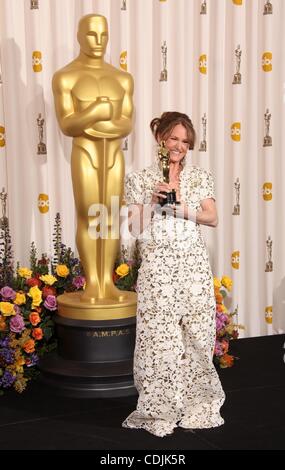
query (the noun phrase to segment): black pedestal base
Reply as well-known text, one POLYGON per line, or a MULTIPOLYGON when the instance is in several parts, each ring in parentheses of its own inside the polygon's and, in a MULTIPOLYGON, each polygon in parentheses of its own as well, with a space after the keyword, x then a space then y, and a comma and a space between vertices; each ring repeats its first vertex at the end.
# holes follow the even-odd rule
POLYGON ((55 321, 57 326, 58 346, 58 351, 50 354, 40 360, 41 379, 44 383, 55 388, 58 393, 78 398, 113 397, 137 395, 133 380, 133 354, 135 343, 135 317, 121 319, 98 321, 73 319, 56 316, 55 321))
POLYGON ((138 394, 134 386, 132 371, 132 362, 130 361, 115 363, 102 364, 82 363, 75 361, 62 359, 57 353, 52 353, 42 359, 40 366, 42 372, 41 379, 45 384, 56 389, 57 393, 67 396, 79 398, 103 398, 127 396, 132 396, 138 394))

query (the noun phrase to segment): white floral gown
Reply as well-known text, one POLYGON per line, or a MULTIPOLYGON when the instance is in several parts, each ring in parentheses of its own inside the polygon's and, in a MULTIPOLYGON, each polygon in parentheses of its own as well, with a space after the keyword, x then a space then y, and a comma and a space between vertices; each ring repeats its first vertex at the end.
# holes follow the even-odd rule
MULTIPOLYGON (((151 223, 139 237, 138 242, 142 263, 139 270, 137 285, 138 298, 136 346, 134 356, 134 379, 139 396, 136 410, 130 414, 123 423, 124 428, 142 428, 157 436, 164 436, 171 433, 177 425, 184 428, 209 428, 222 425, 224 421, 220 415, 220 409, 225 397, 219 378, 212 361, 215 341, 215 303, 212 274, 206 249, 199 225, 187 220, 155 214, 151 223)), ((201 168, 193 166, 183 168, 180 178, 181 199, 194 210, 199 209, 201 200, 214 197, 214 187, 211 173, 201 168)), ((143 204, 150 203, 155 184, 163 178, 157 163, 139 172, 133 172, 126 176, 125 185, 126 204, 143 204)))

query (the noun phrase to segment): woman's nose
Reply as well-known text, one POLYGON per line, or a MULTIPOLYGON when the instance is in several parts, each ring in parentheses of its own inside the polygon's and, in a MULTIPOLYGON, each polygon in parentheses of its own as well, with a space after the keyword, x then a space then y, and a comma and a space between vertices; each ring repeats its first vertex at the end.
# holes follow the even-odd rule
POLYGON ((181 142, 177 141, 175 147, 177 150, 181 151, 181 150, 183 147, 183 142, 181 142))

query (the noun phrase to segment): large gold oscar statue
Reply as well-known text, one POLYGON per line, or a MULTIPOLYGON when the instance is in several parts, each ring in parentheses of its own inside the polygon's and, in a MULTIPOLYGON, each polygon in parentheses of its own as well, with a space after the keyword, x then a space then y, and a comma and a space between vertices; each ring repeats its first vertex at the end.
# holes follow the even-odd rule
POLYGON ((108 28, 106 18, 100 15, 91 14, 83 17, 79 22, 78 39, 80 46, 79 56, 69 64, 55 73, 52 84, 57 118, 63 134, 73 137, 71 162, 72 178, 77 218, 77 247, 86 277, 86 287, 84 292, 66 293, 58 297, 58 313, 55 317, 59 349, 41 359, 42 381, 59 389, 66 395, 87 397, 132 395, 136 393, 132 375, 135 340, 136 296, 135 292, 123 292, 115 287, 112 277, 115 261, 119 248, 120 230, 113 228, 118 221, 123 191, 124 157, 120 147, 122 139, 131 132, 133 107, 132 101, 133 83, 131 75, 112 66, 103 60, 108 40, 108 28), (99 237, 96 229, 97 213, 102 206, 105 216, 100 218, 99 237), (113 200, 115 195, 119 203, 115 214, 113 200))
POLYGON ((80 54, 76 59, 56 73, 53 78, 53 89, 56 113, 60 127, 64 134, 73 137, 73 146, 71 160, 72 178, 77 218, 77 230, 76 241, 79 254, 86 277, 86 287, 83 294, 66 294, 59 298, 59 310, 61 315, 80 319, 110 319, 135 314, 135 294, 121 291, 114 286, 112 273, 119 248, 119 230, 114 230, 114 223, 118 221, 118 214, 111 214, 112 197, 117 196, 120 206, 122 201, 124 170, 124 158, 121 148, 121 140, 131 132, 133 108, 132 100, 133 90, 133 81, 131 75, 112 66, 103 60, 108 40, 108 28, 106 18, 99 15, 90 14, 83 17, 79 23, 77 39, 80 45, 80 54), (106 210, 106 220, 100 218, 101 222, 107 226, 105 231, 100 228, 103 239, 94 228, 96 210, 91 209, 101 204, 106 210))

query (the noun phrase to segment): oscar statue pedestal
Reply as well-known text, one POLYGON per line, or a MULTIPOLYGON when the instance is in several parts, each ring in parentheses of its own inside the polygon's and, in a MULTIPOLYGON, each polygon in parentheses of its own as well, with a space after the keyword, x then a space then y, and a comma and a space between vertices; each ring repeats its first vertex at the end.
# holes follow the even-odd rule
POLYGON ((59 393, 69 396, 82 398, 103 397, 113 397, 133 395, 137 394, 133 381, 133 355, 135 343, 136 308, 136 294, 132 292, 122 292, 126 298, 121 302, 113 304, 106 299, 100 303, 88 304, 80 301, 81 292, 63 294, 58 297, 58 314, 55 318, 58 346, 57 352, 46 355, 40 362, 41 376, 44 383, 57 389, 59 393))

